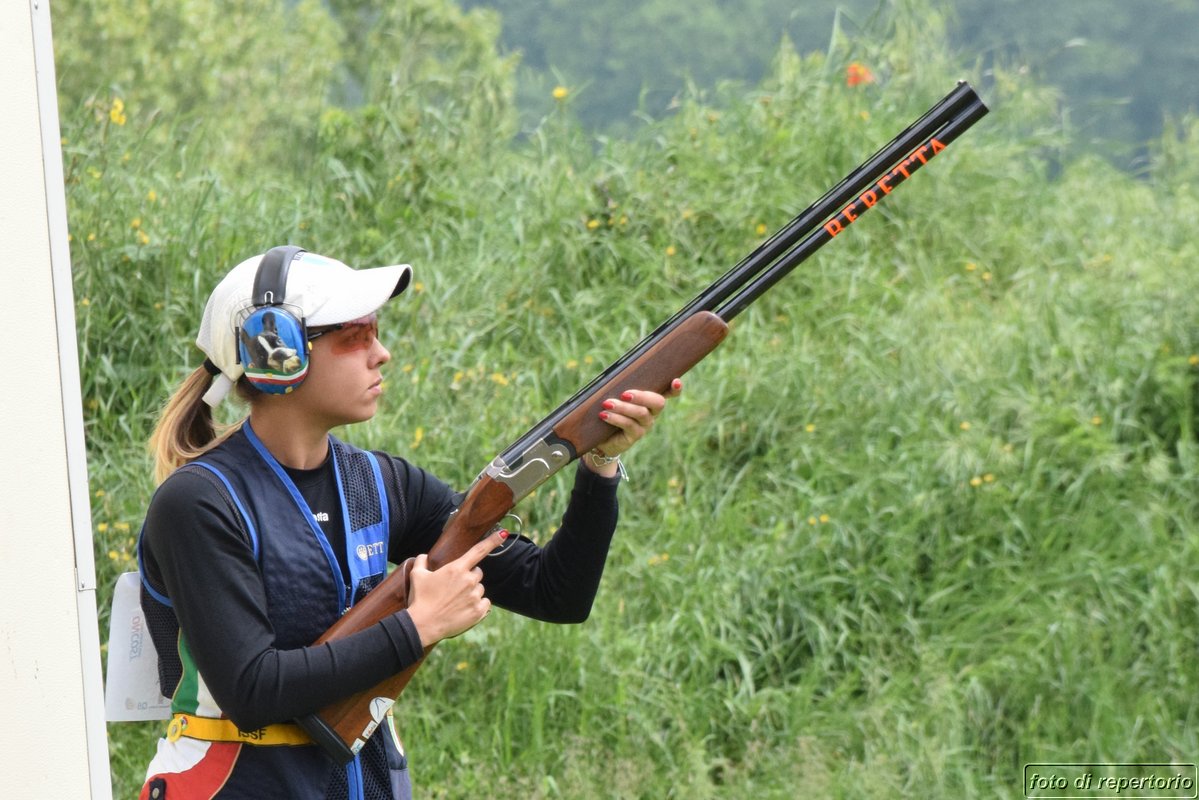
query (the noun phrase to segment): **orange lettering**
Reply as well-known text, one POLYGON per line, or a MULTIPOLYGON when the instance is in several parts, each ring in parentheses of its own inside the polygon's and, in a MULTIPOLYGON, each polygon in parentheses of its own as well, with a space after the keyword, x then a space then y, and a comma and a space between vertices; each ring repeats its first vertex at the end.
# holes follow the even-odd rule
POLYGON ((888 182, 894 175, 887 175, 880 179, 877 185, 883 192, 885 194, 891 193, 892 189, 888 182))
POLYGON ((835 218, 826 223, 823 227, 830 236, 830 237, 834 237, 840 233, 845 227, 835 218))
POLYGON ((946 145, 934 138, 931 138, 929 144, 931 145, 932 149, 934 155, 945 149, 946 145))
POLYGON ((854 206, 855 205, 851 204, 845 208, 842 213, 849 223, 856 221, 857 215, 853 211, 854 206))
POLYGON ((867 190, 861 197, 860 199, 868 209, 870 208, 878 202, 878 197, 873 190, 867 190))

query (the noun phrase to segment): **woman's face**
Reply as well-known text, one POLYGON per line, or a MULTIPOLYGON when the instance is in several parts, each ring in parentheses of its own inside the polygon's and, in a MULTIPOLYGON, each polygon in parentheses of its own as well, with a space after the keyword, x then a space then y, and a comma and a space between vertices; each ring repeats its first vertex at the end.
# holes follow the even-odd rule
POLYGON ((344 325, 336 329, 314 330, 310 334, 312 348, 308 373, 303 383, 291 396, 293 402, 329 428, 370 419, 376 413, 379 397, 383 394, 381 366, 390 360, 390 353, 378 339, 377 318, 372 316, 344 325))

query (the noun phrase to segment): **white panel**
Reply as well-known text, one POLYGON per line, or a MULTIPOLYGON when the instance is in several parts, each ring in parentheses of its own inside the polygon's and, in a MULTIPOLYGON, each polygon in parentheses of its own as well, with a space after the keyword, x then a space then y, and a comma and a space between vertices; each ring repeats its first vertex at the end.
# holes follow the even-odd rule
POLYGON ((48 0, 4 0, 0 5, 0 108, 6 109, 0 127, 0 152, 4 152, 4 189, 0 193, 0 283, 4 288, 6 342, 4 379, 0 384, 0 585, 0 705, 5 711, 0 740, 6 768, 0 772, 0 795, 7 799, 52 797, 111 798, 111 784, 105 728, 81 406, 49 8, 48 0))

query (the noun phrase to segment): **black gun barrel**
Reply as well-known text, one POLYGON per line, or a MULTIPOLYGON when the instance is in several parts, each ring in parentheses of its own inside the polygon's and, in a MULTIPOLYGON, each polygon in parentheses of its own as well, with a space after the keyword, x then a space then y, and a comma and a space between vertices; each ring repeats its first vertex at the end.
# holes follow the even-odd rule
POLYGON ((516 466, 531 446, 552 436, 552 429, 598 388, 645 352, 683 320, 699 311, 712 311, 728 322, 836 234, 825 226, 884 180, 892 188, 986 113, 986 107, 966 81, 960 81, 955 88, 929 110, 738 263, 507 448, 499 457, 510 466, 516 466), (915 156, 936 140, 935 151, 915 156))
POLYGON ((721 305, 707 307, 727 322, 731 320, 768 290, 814 252, 844 230, 846 226, 879 202, 896 187, 989 111, 980 100, 967 106, 918 146, 906 157, 897 162, 864 189, 855 189, 850 195, 852 199, 838 207, 838 211, 826 219, 803 239, 749 281, 738 282, 738 292, 721 305))

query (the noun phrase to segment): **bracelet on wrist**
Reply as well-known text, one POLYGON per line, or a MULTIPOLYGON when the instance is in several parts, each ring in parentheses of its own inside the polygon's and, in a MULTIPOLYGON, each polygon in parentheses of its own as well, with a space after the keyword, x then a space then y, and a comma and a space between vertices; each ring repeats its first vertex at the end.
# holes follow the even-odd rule
POLYGON ((620 455, 612 456, 605 456, 597 447, 588 452, 591 463, 596 466, 606 466, 620 461, 620 455))
POLYGON ((628 474, 619 454, 614 456, 606 456, 596 448, 585 454, 585 458, 592 467, 598 468, 610 465, 614 463, 617 465, 619 476, 624 482, 629 480, 628 474))

